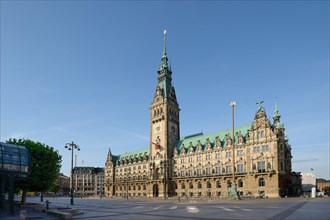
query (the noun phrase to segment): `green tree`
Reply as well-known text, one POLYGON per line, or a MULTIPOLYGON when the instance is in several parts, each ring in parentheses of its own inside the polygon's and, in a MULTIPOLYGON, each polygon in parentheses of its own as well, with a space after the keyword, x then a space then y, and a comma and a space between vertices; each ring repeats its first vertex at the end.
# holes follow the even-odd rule
POLYGON ((56 193, 55 194, 59 192, 60 190, 60 186, 58 184, 54 184, 50 187, 49 191, 52 192, 56 193))
POLYGON ((57 150, 54 150, 54 148, 39 142, 35 142, 28 139, 14 139, 10 138, 6 143, 19 145, 24 146, 28 149, 30 156, 30 165, 28 178, 26 180, 19 183, 20 188, 23 190, 22 200, 21 203, 25 205, 26 199, 26 191, 32 191, 39 192, 43 193, 50 190, 58 176, 61 166, 62 159, 57 150))

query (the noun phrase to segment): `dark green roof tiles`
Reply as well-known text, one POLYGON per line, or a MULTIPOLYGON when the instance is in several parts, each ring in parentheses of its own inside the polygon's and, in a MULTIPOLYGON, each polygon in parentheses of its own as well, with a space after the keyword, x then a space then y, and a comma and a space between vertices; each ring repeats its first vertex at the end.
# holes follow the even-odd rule
MULTIPOLYGON (((225 144, 225 138, 228 133, 231 137, 232 131, 232 129, 225 129, 227 130, 222 130, 217 132, 206 134, 201 134, 203 133, 188 136, 178 141, 176 145, 179 150, 184 143, 185 148, 189 147, 190 143, 191 142, 194 147, 196 147, 198 143, 199 140, 202 145, 203 145, 203 150, 204 150, 207 139, 209 139, 209 140, 213 146, 218 136, 221 141, 223 147, 225 144)), ((235 133, 240 131, 244 138, 244 136, 248 133, 246 132, 250 129, 252 124, 249 124, 241 126, 235 128, 235 133)))
POLYGON ((117 156, 116 155, 118 161, 119 160, 123 160, 127 159, 134 158, 135 154, 136 156, 137 157, 143 157, 145 153, 148 157, 149 156, 150 150, 150 148, 145 148, 143 149, 142 149, 130 152, 126 152, 117 156))

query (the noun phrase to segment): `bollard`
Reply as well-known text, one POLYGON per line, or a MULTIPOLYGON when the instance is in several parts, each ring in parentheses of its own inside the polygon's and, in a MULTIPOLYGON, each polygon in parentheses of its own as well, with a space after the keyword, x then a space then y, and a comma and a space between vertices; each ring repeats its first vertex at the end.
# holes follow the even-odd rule
POLYGON ((51 204, 51 201, 50 203, 47 199, 45 203, 46 203, 46 210, 50 209, 49 208, 49 204, 51 204))

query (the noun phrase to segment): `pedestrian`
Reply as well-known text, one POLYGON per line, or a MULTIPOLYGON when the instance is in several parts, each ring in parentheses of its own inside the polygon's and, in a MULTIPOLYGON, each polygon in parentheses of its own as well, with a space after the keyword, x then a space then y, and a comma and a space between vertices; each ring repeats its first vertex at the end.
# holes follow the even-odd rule
POLYGON ((178 202, 180 202, 180 196, 178 196, 178 202))
POLYGON ((22 220, 26 220, 28 216, 27 215, 27 211, 25 210, 21 210, 20 212, 19 219, 22 220))

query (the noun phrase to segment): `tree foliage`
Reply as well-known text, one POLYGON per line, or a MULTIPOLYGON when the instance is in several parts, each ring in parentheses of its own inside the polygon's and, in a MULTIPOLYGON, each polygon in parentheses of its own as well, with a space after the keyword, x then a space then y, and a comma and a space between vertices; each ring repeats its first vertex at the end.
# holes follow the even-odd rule
POLYGON ((23 190, 26 190, 38 192, 45 192, 50 190, 54 185, 59 173, 61 166, 62 159, 57 150, 54 150, 54 148, 39 142, 35 142, 28 139, 10 139, 5 143, 24 146, 28 149, 30 156, 30 163, 29 174, 27 179, 22 186, 23 190))

